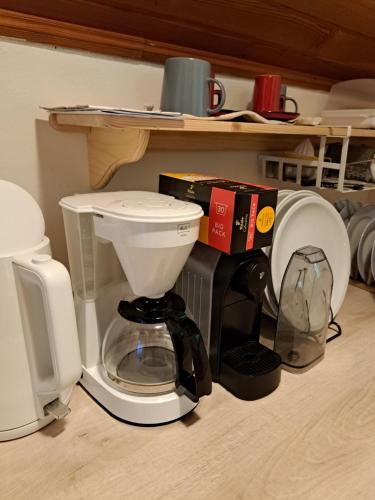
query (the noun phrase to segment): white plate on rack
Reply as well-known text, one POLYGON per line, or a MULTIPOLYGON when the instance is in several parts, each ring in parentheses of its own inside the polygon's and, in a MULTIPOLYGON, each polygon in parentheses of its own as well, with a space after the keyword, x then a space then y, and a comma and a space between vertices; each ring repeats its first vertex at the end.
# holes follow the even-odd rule
POLYGON ((370 221, 375 218, 375 205, 368 205, 361 208, 352 216, 348 225, 347 230, 350 242, 351 257, 355 260, 356 258, 359 242, 361 238, 363 232, 365 228, 370 221))
POLYGON ((363 281, 369 285, 371 285, 373 281, 373 276, 371 267, 372 261, 372 251, 374 246, 375 240, 375 219, 372 219, 366 226, 361 236, 360 241, 358 246, 357 257, 357 263, 359 272, 363 281))
MULTIPOLYGON (((278 227, 283 217, 290 207, 299 200, 304 199, 311 196, 321 198, 319 194, 315 192, 307 190, 282 190, 282 198, 280 202, 278 198, 278 202, 274 228, 274 238, 278 228, 278 227)), ((265 289, 265 299, 270 310, 272 311, 273 315, 277 317, 278 311, 278 304, 273 287, 272 280, 265 289)), ((264 253, 271 259, 272 251, 272 246, 263 249, 264 253)))
POLYGON ((338 212, 340 212, 346 205, 346 200, 342 199, 335 201, 334 205, 338 212))
POLYGON ((272 286, 272 283, 268 283, 265 289, 264 294, 264 298, 265 302, 268 307, 268 308, 272 313, 272 317, 277 317, 278 313, 278 307, 272 286))
POLYGON ((266 289, 262 307, 263 313, 272 318, 277 319, 277 312, 276 310, 276 315, 266 298, 266 289))
POLYGON ((345 205, 343 209, 339 212, 342 219, 346 227, 347 227, 352 216, 348 205, 345 205))
POLYGON ((274 235, 277 231, 277 229, 283 217, 294 203, 295 203, 299 200, 304 199, 311 196, 321 198, 319 194, 315 192, 306 190, 301 190, 299 191, 295 191, 285 197, 277 206, 276 217, 274 229, 274 235))
POLYGON ((343 200, 344 204, 344 205, 339 211, 340 215, 344 222, 347 227, 350 221, 350 220, 355 213, 363 206, 362 203, 358 202, 353 202, 350 200, 343 200))
POLYGON ((309 196, 294 203, 284 215, 280 223, 273 242, 271 258, 271 269, 272 279, 276 300, 279 301, 281 285, 286 268, 293 253, 298 249, 308 245, 312 245, 322 249, 327 257, 332 269, 334 282, 331 304, 334 316, 338 313, 346 294, 349 278, 351 261, 349 240, 345 226, 337 210, 328 202, 321 197, 309 196))
POLYGON ((277 200, 277 204, 279 204, 284 198, 290 194, 292 194, 296 191, 294 190, 288 189, 278 190, 277 200))

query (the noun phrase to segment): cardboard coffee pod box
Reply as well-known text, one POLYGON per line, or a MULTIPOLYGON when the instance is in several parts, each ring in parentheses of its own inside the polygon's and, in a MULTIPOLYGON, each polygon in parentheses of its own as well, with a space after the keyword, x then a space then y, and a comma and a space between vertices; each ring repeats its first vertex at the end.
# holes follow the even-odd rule
POLYGON ((272 187, 235 181, 218 177, 195 173, 161 173, 159 180, 159 193, 171 195, 181 200, 191 201, 200 205, 204 212, 200 227, 199 241, 215 248, 228 254, 234 254, 271 245, 272 241, 278 190, 272 187))

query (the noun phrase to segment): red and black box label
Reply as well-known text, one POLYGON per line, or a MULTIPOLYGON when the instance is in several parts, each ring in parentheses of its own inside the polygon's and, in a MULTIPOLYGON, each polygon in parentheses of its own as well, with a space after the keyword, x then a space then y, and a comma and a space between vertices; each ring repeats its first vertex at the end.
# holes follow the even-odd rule
POLYGON ((209 225, 208 244, 226 253, 230 253, 231 245, 233 218, 236 192, 214 187, 212 187, 209 212, 209 225))

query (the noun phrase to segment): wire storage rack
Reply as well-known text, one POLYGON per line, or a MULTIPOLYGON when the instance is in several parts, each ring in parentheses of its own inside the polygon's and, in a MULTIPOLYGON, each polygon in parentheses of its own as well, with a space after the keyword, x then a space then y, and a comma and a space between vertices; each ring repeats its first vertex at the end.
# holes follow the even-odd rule
POLYGON ((340 192, 346 193, 361 190, 375 190, 375 183, 364 180, 353 179, 348 177, 349 168, 368 166, 375 160, 371 159, 348 163, 348 153, 351 134, 351 127, 345 127, 346 131, 346 136, 337 136, 337 141, 341 143, 340 162, 331 161, 326 157, 327 137, 322 135, 320 138, 318 158, 309 157, 286 152, 280 153, 268 153, 259 155, 259 160, 261 165, 263 177, 267 179, 274 179, 281 183, 285 182, 290 183, 294 183, 299 186, 305 186, 316 187, 322 189, 334 189, 340 192))

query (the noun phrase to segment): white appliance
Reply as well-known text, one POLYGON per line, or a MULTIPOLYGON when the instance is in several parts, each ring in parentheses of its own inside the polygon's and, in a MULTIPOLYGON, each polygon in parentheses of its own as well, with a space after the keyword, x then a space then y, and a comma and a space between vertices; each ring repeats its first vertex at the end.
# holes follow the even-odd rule
POLYGON ((69 411, 68 404, 73 387, 81 375, 80 358, 73 299, 69 274, 62 264, 52 259, 49 241, 44 235, 44 220, 40 208, 28 193, 16 185, 5 181, 0 181, 0 403, 0 441, 22 437, 43 427, 56 418, 63 418, 69 411))
MULTIPOLYGON (((163 301, 164 294, 172 288, 198 236, 200 219, 204 211, 197 205, 177 200, 173 197, 149 192, 127 191, 121 192, 86 194, 63 198, 60 203, 63 212, 77 316, 83 375, 81 383, 92 396, 115 416, 129 422, 143 424, 159 424, 177 419, 192 410, 198 403, 177 390, 170 390, 164 393, 146 394, 148 390, 137 394, 122 389, 110 379, 103 365, 105 356, 102 352, 103 341, 109 337, 106 333, 118 327, 120 303, 124 298, 129 299, 139 297, 147 303, 158 304, 163 301)), ((143 355, 143 346, 132 353, 138 356, 138 351, 143 355)), ((202 394, 210 393, 211 378, 208 387, 202 394)), ((120 347, 122 331, 118 331, 120 347)), ((122 302, 131 308, 131 302, 122 302)), ((123 381, 126 387, 135 387, 123 381)))

